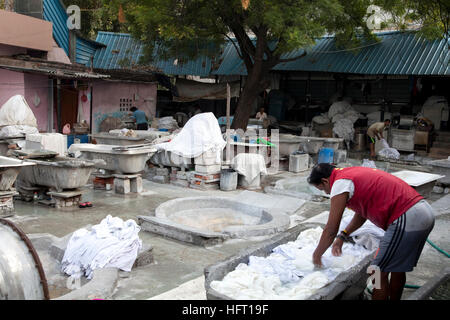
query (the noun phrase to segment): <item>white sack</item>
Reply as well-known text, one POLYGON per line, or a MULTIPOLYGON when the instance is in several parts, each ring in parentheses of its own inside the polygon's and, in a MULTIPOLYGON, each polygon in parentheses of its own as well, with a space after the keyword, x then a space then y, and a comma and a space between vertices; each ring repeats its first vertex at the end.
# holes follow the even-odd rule
POLYGON ((328 113, 328 118, 332 119, 335 115, 344 113, 349 110, 351 109, 351 104, 346 101, 340 101, 333 103, 330 107, 328 113))
POLYGON ((220 151, 224 149, 226 142, 223 138, 221 130, 217 119, 213 113, 203 113, 195 116, 190 119, 179 133, 174 137, 172 141, 155 145, 158 150, 162 150, 169 151, 177 155, 188 158, 195 158, 208 151, 220 151))
POLYGON ((27 103, 25 99, 22 95, 15 95, 6 102, 0 109, 0 127, 7 126, 18 125, 34 127, 37 127, 37 122, 35 117, 32 111, 27 103))
POLYGON ((28 126, 24 125, 14 125, 10 126, 6 126, 0 129, 0 138, 9 138, 20 137, 24 137, 28 134, 35 134, 39 133, 38 129, 35 127, 28 126))

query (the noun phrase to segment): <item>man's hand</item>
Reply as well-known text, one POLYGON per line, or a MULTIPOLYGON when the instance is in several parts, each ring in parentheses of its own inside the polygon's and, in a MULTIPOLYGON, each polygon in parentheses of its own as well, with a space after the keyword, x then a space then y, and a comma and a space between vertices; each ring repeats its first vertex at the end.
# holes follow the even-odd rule
POLYGON ((332 252, 333 256, 340 256, 342 254, 342 250, 343 240, 341 238, 337 238, 334 242, 332 246, 332 252))
POLYGON ((319 268, 323 267, 323 265, 321 259, 322 255, 318 255, 315 251, 313 254, 313 264, 317 267, 321 267, 319 268))

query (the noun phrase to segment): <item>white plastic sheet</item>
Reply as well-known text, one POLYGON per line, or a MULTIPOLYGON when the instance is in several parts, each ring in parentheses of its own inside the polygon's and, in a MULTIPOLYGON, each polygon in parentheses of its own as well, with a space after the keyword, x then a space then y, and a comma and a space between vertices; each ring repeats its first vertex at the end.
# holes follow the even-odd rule
POLYGON ((194 158, 199 156, 208 151, 220 151, 224 149, 226 143, 222 136, 222 133, 217 119, 213 113, 203 113, 195 116, 190 119, 179 133, 170 142, 154 145, 159 150, 169 151, 179 156, 190 158, 194 158))
POLYGON ((0 109, 0 127, 9 126, 22 126, 37 127, 37 122, 32 110, 31 109, 25 99, 22 95, 15 95, 6 102, 0 109))

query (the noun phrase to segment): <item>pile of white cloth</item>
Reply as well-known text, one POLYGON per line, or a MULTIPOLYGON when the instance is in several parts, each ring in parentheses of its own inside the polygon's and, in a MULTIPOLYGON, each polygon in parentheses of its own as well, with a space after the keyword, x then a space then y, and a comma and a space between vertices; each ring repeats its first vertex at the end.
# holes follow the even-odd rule
POLYGON ((179 156, 190 158, 194 158, 199 156, 208 151, 220 151, 224 149, 226 143, 222 136, 222 133, 217 119, 213 113, 203 113, 195 116, 190 119, 179 133, 169 142, 155 145, 155 147, 159 150, 169 151, 179 156))
POLYGON ((21 137, 27 134, 32 134, 39 133, 37 126, 37 122, 33 112, 22 95, 15 95, 8 100, 0 109, 0 138, 17 137, 21 137))
POLYGON ((382 145, 382 147, 380 151, 378 151, 378 155, 382 156, 382 157, 390 159, 399 160, 400 158, 400 153, 394 148, 390 148, 390 147, 385 139, 381 139, 380 142, 382 145))
POLYGON ((259 174, 267 175, 267 171, 264 157, 260 154, 246 153, 240 153, 232 159, 232 168, 240 174, 244 176, 247 182, 252 182, 259 174))
MULTIPOLYGON (((276 247, 268 257, 260 257, 250 256, 248 264, 240 263, 235 270, 227 274, 222 281, 211 281, 211 287, 218 292, 237 300, 249 300, 306 299, 333 280, 340 274, 358 263, 368 255, 373 252, 358 244, 344 243, 341 256, 336 257, 331 254, 331 247, 326 251, 321 259, 325 268, 315 269, 312 259, 312 255, 318 244, 323 230, 319 227, 303 231, 296 240, 276 247)), ((362 229, 360 236, 367 235, 369 231, 362 229)))
POLYGON ((425 102, 421 111, 422 115, 432 121, 436 130, 440 130, 441 121, 448 121, 449 117, 449 109, 448 102, 445 97, 441 96, 431 96, 425 102))
POLYGON ((328 113, 324 113, 320 115, 313 118, 312 121, 318 124, 322 124, 333 123, 333 132, 337 137, 342 138, 349 144, 350 142, 354 140, 354 123, 363 116, 353 109, 351 105, 348 101, 337 101, 332 104, 329 109, 328 113))
POLYGON ((140 228, 133 219, 128 220, 124 222, 122 219, 108 215, 100 224, 93 226, 91 232, 83 228, 76 231, 72 236, 67 246, 62 262, 62 271, 67 274, 76 278, 80 277, 84 274, 88 279, 92 278, 94 269, 109 268, 116 268, 130 272, 133 265, 142 246, 142 242, 138 235, 140 228))
POLYGON ((158 129, 165 129, 173 131, 179 128, 177 121, 172 117, 165 117, 158 119, 158 129))

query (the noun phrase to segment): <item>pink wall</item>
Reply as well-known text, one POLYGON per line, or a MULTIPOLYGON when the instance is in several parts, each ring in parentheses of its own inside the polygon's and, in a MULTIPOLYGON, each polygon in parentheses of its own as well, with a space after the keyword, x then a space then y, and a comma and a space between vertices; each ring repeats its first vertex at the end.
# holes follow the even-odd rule
POLYGON ((20 95, 24 96, 29 106, 33 112, 38 124, 39 131, 47 131, 48 111, 48 77, 39 75, 27 74, 19 72, 15 72, 3 69, 0 69, 0 107, 14 95, 20 95), (34 103, 36 93, 41 102, 36 107, 34 103))
POLYGON ((24 95, 25 93, 24 74, 20 72, 15 72, 4 69, 0 69, 0 107, 6 102, 14 95, 24 95))
POLYGON ((40 132, 44 132, 48 131, 48 124, 49 102, 48 96, 49 94, 48 81, 48 77, 39 75, 31 74, 25 74, 25 98, 29 106, 32 110, 37 121, 38 125, 38 129, 40 132), (36 107, 35 103, 35 98, 38 97, 40 101, 36 107))
POLYGON ((133 102, 133 105, 146 113, 149 118, 154 118, 156 113, 157 85, 155 84, 140 84, 120 82, 115 82, 101 81, 93 84, 93 132, 98 132, 101 122, 108 117, 121 117, 127 113, 120 112, 120 99, 134 99, 136 93, 138 96, 137 100, 133 102))

